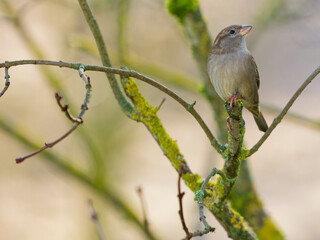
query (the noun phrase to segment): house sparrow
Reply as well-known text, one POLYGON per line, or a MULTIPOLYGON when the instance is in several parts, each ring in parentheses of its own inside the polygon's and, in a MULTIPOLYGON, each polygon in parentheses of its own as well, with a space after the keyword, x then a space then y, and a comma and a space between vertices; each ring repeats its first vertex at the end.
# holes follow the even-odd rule
POLYGON ((258 91, 260 83, 258 70, 254 59, 246 47, 245 37, 253 27, 249 25, 233 25, 223 29, 217 36, 215 40, 211 51, 208 58, 207 67, 208 74, 213 85, 217 93, 224 101, 229 102, 230 100, 230 108, 237 99, 241 99, 245 108, 247 108, 253 115, 256 123, 261 131, 266 132, 268 128, 268 126, 262 114, 259 109, 259 98, 258 91))

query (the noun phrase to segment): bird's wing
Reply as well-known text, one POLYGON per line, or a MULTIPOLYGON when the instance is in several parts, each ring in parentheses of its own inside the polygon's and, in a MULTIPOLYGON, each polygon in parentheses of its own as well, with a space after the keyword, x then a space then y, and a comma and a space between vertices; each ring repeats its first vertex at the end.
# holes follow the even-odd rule
POLYGON ((250 53, 250 55, 251 61, 253 65, 255 71, 255 75, 257 87, 259 90, 260 84, 260 79, 258 69, 254 59, 250 53))

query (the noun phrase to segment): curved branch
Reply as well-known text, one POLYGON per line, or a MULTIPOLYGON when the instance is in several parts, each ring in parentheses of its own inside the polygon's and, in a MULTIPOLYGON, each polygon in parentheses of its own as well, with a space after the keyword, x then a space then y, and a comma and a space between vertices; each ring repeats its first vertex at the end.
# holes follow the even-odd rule
POLYGON ((272 132, 281 121, 288 111, 298 97, 302 92, 312 81, 320 72, 320 65, 305 81, 299 88, 291 98, 280 114, 274 119, 272 123, 268 129, 258 142, 251 148, 247 156, 248 157, 255 153, 270 135, 272 132))
POLYGON ((8 68, 13 66, 22 65, 33 64, 54 66, 74 69, 78 69, 82 66, 84 66, 86 71, 96 71, 120 75, 126 77, 132 77, 142 81, 157 88, 168 95, 176 101, 186 109, 197 121, 207 136, 211 144, 219 153, 223 152, 224 148, 217 140, 212 133, 204 121, 199 114, 194 108, 194 103, 190 104, 183 99, 174 92, 165 86, 148 77, 141 74, 137 72, 130 70, 119 69, 110 67, 106 67, 93 65, 85 65, 81 63, 71 63, 59 61, 39 60, 20 60, 16 61, 8 61, 0 64, 0 68, 4 68, 4 67, 8 68))
MULTIPOLYGON (((78 0, 79 4, 90 29, 94 37, 99 53, 103 66, 112 67, 111 62, 109 58, 108 52, 102 35, 98 24, 86 0, 78 0)), ((132 105, 130 104, 122 93, 115 77, 111 72, 106 72, 107 77, 111 88, 115 97, 119 104, 122 110, 126 115, 130 117, 131 113, 132 113, 133 109, 132 105)))
MULTIPOLYGON (((320 119, 318 120, 309 118, 301 114, 292 112, 288 112, 286 115, 287 118, 297 124, 304 127, 309 127, 315 130, 316 130, 320 131, 320 119)), ((260 107, 262 108, 262 112, 266 114, 278 114, 281 110, 281 109, 275 106, 266 104, 261 104, 260 107)))
POLYGON ((61 109, 61 110, 65 112, 67 116, 74 124, 67 132, 57 139, 52 142, 48 143, 45 143, 43 147, 29 154, 22 157, 16 158, 16 163, 20 163, 24 161, 24 160, 33 156, 49 148, 51 148, 71 134, 74 130, 76 130, 79 125, 83 123, 82 117, 88 109, 88 105, 91 95, 91 90, 90 77, 89 77, 84 74, 84 70, 85 70, 83 65, 79 65, 79 76, 83 79, 85 83, 86 93, 83 103, 81 106, 81 111, 76 119, 75 117, 74 117, 69 113, 67 105, 62 106, 61 99, 62 97, 58 94, 56 92, 55 96, 58 104, 61 109))

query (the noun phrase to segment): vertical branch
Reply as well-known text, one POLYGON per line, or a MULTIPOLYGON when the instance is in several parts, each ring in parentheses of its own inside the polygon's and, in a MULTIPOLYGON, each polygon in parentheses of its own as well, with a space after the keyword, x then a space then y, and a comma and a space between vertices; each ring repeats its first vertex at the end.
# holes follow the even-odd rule
POLYGON ((139 197, 142 210, 143 217, 143 221, 145 229, 145 231, 149 233, 150 232, 149 229, 149 223, 147 215, 146 207, 146 203, 144 199, 143 192, 141 187, 139 187, 138 186, 137 191, 139 197))
POLYGON ((200 74, 204 83, 204 88, 203 90, 206 97, 211 105, 214 114, 214 118, 218 126, 218 139, 223 140, 227 140, 227 134, 225 130, 225 120, 226 114, 223 107, 222 101, 215 91, 211 83, 207 73, 207 58, 209 53, 211 49, 212 41, 211 37, 208 31, 207 26, 203 18, 197 1, 190 0, 186 2, 183 7, 183 4, 179 5, 176 1, 172 0, 168 0, 168 9, 174 16, 178 18, 190 42, 193 56, 196 62, 200 74))
POLYGON ((178 211, 181 223, 182 223, 183 230, 185 231, 186 235, 185 239, 188 240, 192 238, 192 234, 190 233, 185 221, 183 209, 183 205, 182 200, 185 193, 186 192, 181 192, 181 173, 179 173, 178 178, 178 193, 179 207, 179 211, 178 211))
POLYGON ((126 65, 126 59, 129 52, 128 45, 128 37, 126 34, 128 22, 129 12, 130 8, 131 0, 119 0, 117 4, 117 21, 118 25, 117 34, 117 44, 120 64, 122 64, 126 65))
MULTIPOLYGON (((157 115, 157 109, 152 107, 144 98, 139 91, 138 87, 133 79, 122 76, 121 81, 125 92, 132 102, 135 108, 132 116, 133 120, 143 123, 149 131, 162 150, 164 154, 178 173, 182 173, 181 177, 189 188, 194 192, 198 191, 202 180, 198 174, 193 174, 188 165, 186 160, 180 151, 177 144, 167 133, 157 115)), ((257 239, 255 235, 244 221, 242 217, 227 204, 224 202, 217 207, 214 203, 217 199, 217 194, 212 190, 210 195, 203 198, 203 203, 217 218, 226 230, 234 239, 241 240, 255 240, 257 239)), ((213 189, 217 186, 212 183, 208 183, 208 189, 213 189)), ((209 232, 212 228, 206 228, 204 231, 199 233, 209 232)))
MULTIPOLYGON (((96 43, 103 66, 112 67, 103 37, 97 22, 94 17, 92 12, 86 0, 78 0, 80 6, 83 12, 85 18, 88 24, 96 42, 96 43)), ((106 74, 115 97, 124 113, 128 116, 131 116, 131 114, 133 110, 132 106, 126 99, 122 93, 120 89, 114 74, 110 73, 106 73, 106 74)))
POLYGON ((98 215, 93 205, 92 199, 91 201, 89 198, 88 203, 88 209, 90 217, 95 227, 95 228, 100 240, 107 240, 107 237, 103 228, 98 217, 98 215))
MULTIPOLYGON (((222 106, 221 101, 215 92, 206 74, 206 60, 211 48, 211 39, 204 20, 203 20, 199 6, 191 3, 198 3, 198 1, 188 0, 184 1, 185 5, 181 4, 174 0, 168 0, 168 9, 171 14, 178 18, 179 21, 183 27, 190 41, 193 55, 198 65, 198 67, 203 77, 205 88, 205 93, 212 107, 218 128, 218 136, 220 140, 226 140, 227 138, 225 123, 225 112, 222 106), (193 8, 189 7, 193 5, 193 8)), ((261 224, 258 228, 254 229, 256 233, 260 232, 267 227, 271 227, 266 230, 268 232, 280 232, 275 224, 270 219, 270 224, 261 224)), ((253 189, 253 183, 251 179, 245 178, 238 179, 243 185, 247 186, 248 185, 252 187, 248 189, 253 189)), ((228 164, 232 161, 229 161, 225 167, 231 175, 234 175, 234 170, 238 169, 238 165, 233 170, 228 164)), ((258 215, 262 212, 265 212, 260 204, 258 209, 257 207, 254 214, 258 215)), ((250 192, 258 202, 260 201, 256 193, 257 192, 250 192)), ((236 202, 239 198, 231 198, 236 202)), ((250 224, 253 219, 247 219, 250 224)), ((246 206, 252 202, 246 202, 246 206)), ((278 2, 283 0, 273 0, 278 2)), ((225 153, 224 158, 228 157, 225 153)), ((244 211, 249 208, 247 206, 244 211)), ((254 225, 253 221, 251 225, 254 225)), ((236 160, 236 165, 238 164, 236 160)), ((250 173, 248 168, 248 173, 250 173)), ((221 221, 224 226, 223 221, 221 221)))
MULTIPOLYGON (((32 55, 37 59, 45 59, 46 55, 45 51, 40 46, 38 43, 29 32, 25 21, 23 21, 23 15, 19 14, 19 11, 14 9, 15 6, 12 1, 4 0, 0 0, 0 7, 4 15, 11 21, 32 55)), ((76 132, 84 143, 91 157, 99 166, 99 170, 102 171, 103 170, 102 163, 106 162, 99 149, 92 139, 90 134, 86 130, 86 128, 82 128, 81 131, 76 132)), ((60 77, 46 66, 42 66, 40 69, 50 87, 56 91, 63 91, 63 86, 61 83, 60 77)), ((70 109, 74 110, 76 109, 76 105, 68 96, 64 96, 65 101, 68 102, 70 109)), ((104 176, 106 172, 104 170, 103 174, 104 176)))

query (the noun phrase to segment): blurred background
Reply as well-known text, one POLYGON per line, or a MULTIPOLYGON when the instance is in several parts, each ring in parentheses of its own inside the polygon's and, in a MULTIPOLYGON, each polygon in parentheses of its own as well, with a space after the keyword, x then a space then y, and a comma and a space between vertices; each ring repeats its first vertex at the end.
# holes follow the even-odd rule
MULTIPOLYGON (((65 103, 69 103, 75 116, 79 113, 85 92, 83 82, 75 70, 29 65, 10 68, 11 86, 1 99, 0 129, 1 141, 0 196, 0 239, 12 240, 27 239, 99 239, 89 216, 87 200, 92 199, 108 239, 148 239, 119 207, 118 199, 128 206, 142 223, 143 215, 137 187, 141 186, 151 232, 159 239, 181 239, 185 236, 178 215, 177 174, 143 125, 130 120, 123 114, 114 98, 104 73, 89 73, 93 87, 92 96, 83 124, 70 136, 52 149, 27 160, 18 166, 14 159, 34 151, 32 147, 55 140, 70 128, 71 124, 57 106, 54 95, 57 90, 63 94, 65 103)), ((247 38, 248 47, 254 56, 260 72, 260 98, 266 120, 270 124, 300 85, 320 63, 320 0, 245 0, 239 1, 199 0, 203 15, 213 38, 223 28, 232 24, 250 24, 255 26, 247 38)), ((306 121, 290 116, 286 117, 256 154, 249 161, 257 190, 267 211, 283 231, 288 239, 319 240, 320 232, 317 220, 320 213, 320 177, 319 173, 320 119, 320 106, 319 102, 320 82, 318 77, 304 91, 289 112, 314 121, 306 121)), ((177 20, 168 13, 163 0, 90 0, 90 4, 103 33, 113 66, 118 68, 123 64, 153 78, 169 87, 189 102, 197 101, 196 108, 212 130, 216 131, 210 106, 198 91, 201 86, 201 78, 191 54, 189 42, 177 20), (175 79, 185 80, 182 84, 175 79)), ((93 39, 77 1, 67 0, 0 0, 0 27, 2 34, 0 41, 0 62, 27 59, 45 59, 101 65, 93 39)), ((221 167, 223 162, 213 149, 196 121, 178 104, 154 88, 138 82, 142 93, 152 105, 157 106, 166 98, 159 112, 159 116, 171 137, 176 140, 191 169, 204 177, 212 167, 221 167)), ((190 231, 198 229, 198 212, 193 193, 183 185, 185 218, 190 231)), ((246 110, 243 115, 246 122, 246 144, 249 148, 258 141, 262 134, 257 128, 251 115, 246 110)), ((212 217, 208 215, 208 220, 216 228, 216 232, 200 239, 228 239, 226 233, 212 217)))

